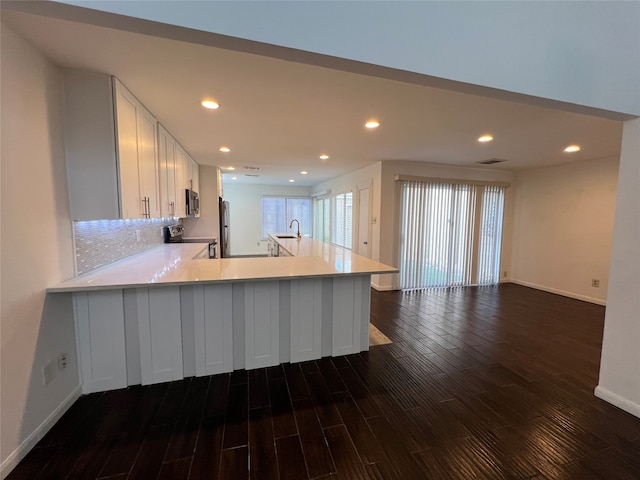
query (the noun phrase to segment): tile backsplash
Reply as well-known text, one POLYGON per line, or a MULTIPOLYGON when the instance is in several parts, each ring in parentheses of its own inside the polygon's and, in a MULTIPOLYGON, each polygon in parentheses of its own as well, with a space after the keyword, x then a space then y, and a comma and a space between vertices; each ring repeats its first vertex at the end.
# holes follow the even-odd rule
POLYGON ((74 222, 74 228, 76 255, 76 274, 79 275, 109 264, 128 256, 136 254, 163 243, 161 232, 163 226, 178 223, 176 218, 161 218, 159 219, 106 220, 74 222))

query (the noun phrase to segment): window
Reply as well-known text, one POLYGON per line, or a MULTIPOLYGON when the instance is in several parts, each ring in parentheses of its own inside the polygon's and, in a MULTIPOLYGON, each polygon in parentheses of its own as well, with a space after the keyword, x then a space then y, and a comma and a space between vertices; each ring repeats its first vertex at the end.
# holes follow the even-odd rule
POLYGON ((317 197, 314 201, 314 229, 313 238, 326 243, 330 243, 330 203, 328 197, 317 197))
POLYGON ((352 249, 352 192, 342 194, 333 196, 333 210, 331 236, 332 243, 348 249, 352 249))
POLYGON ((412 289, 443 286, 498 283, 499 277, 504 195, 505 186, 459 184, 402 180, 401 190, 400 283, 401 289, 412 289))
MULTIPOLYGON (((298 198, 267 196, 261 198, 262 220, 262 238, 266 240, 268 233, 285 233, 290 232, 289 225, 293 219, 297 219, 300 224, 300 231, 302 235, 307 237, 311 236, 312 218, 312 206, 311 199, 302 197, 298 198)), ((297 233, 297 226, 294 222, 292 229, 293 233, 297 233)))

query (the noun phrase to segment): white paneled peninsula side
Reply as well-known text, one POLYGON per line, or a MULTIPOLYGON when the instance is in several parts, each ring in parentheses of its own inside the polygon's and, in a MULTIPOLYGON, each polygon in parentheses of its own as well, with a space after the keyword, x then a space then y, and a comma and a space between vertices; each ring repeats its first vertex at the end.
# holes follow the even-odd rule
POLYGON ((73 296, 79 360, 84 393, 110 390, 137 384, 150 384, 241 369, 249 369, 354 353, 367 350, 370 307, 370 280, 372 274, 397 273, 397 269, 354 254, 347 250, 310 239, 278 239, 275 235, 270 238, 290 255, 279 257, 209 259, 197 257, 208 245, 193 243, 162 245, 84 275, 76 277, 47 290, 53 294, 68 294, 73 296))

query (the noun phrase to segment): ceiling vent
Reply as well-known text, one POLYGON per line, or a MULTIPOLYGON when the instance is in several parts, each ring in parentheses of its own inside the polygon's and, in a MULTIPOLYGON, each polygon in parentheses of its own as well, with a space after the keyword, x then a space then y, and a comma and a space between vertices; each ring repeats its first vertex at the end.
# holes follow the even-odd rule
POLYGON ((498 163, 506 162, 507 161, 506 159, 490 158, 485 160, 475 162, 475 163, 485 165, 490 165, 498 163))
POLYGON ((260 170, 260 167, 250 166, 244 166, 242 167, 246 170, 260 170))
POLYGON ((245 174, 245 176, 250 177, 259 177, 259 175, 257 174, 245 174))

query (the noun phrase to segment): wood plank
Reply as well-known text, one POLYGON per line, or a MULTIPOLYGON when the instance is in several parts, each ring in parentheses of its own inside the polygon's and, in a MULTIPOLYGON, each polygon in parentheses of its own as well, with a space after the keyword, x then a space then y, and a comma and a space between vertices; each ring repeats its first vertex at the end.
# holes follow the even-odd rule
POLYGON ((231 385, 229 389, 229 398, 226 415, 226 426, 224 434, 223 448, 227 449, 242 446, 246 446, 248 441, 248 387, 245 383, 244 384, 231 385))
POLYGON ((221 459, 220 474, 220 479, 247 479, 249 475, 248 456, 249 449, 247 445, 239 447, 223 450, 221 459))
POLYGON ((250 410, 249 415, 249 438, 250 478, 257 480, 278 480, 278 464, 276 455, 273 428, 270 409, 268 407, 250 410))
POLYGON ((310 478, 316 478, 332 474, 336 471, 324 437, 324 435, 314 409, 313 404, 310 399, 293 401, 294 414, 299 429, 302 448, 310 478))
POLYGON ((276 446, 278 457, 279 474, 281 480, 302 480, 309 479, 301 446, 300 439, 297 435, 290 436, 276 439, 276 446))

